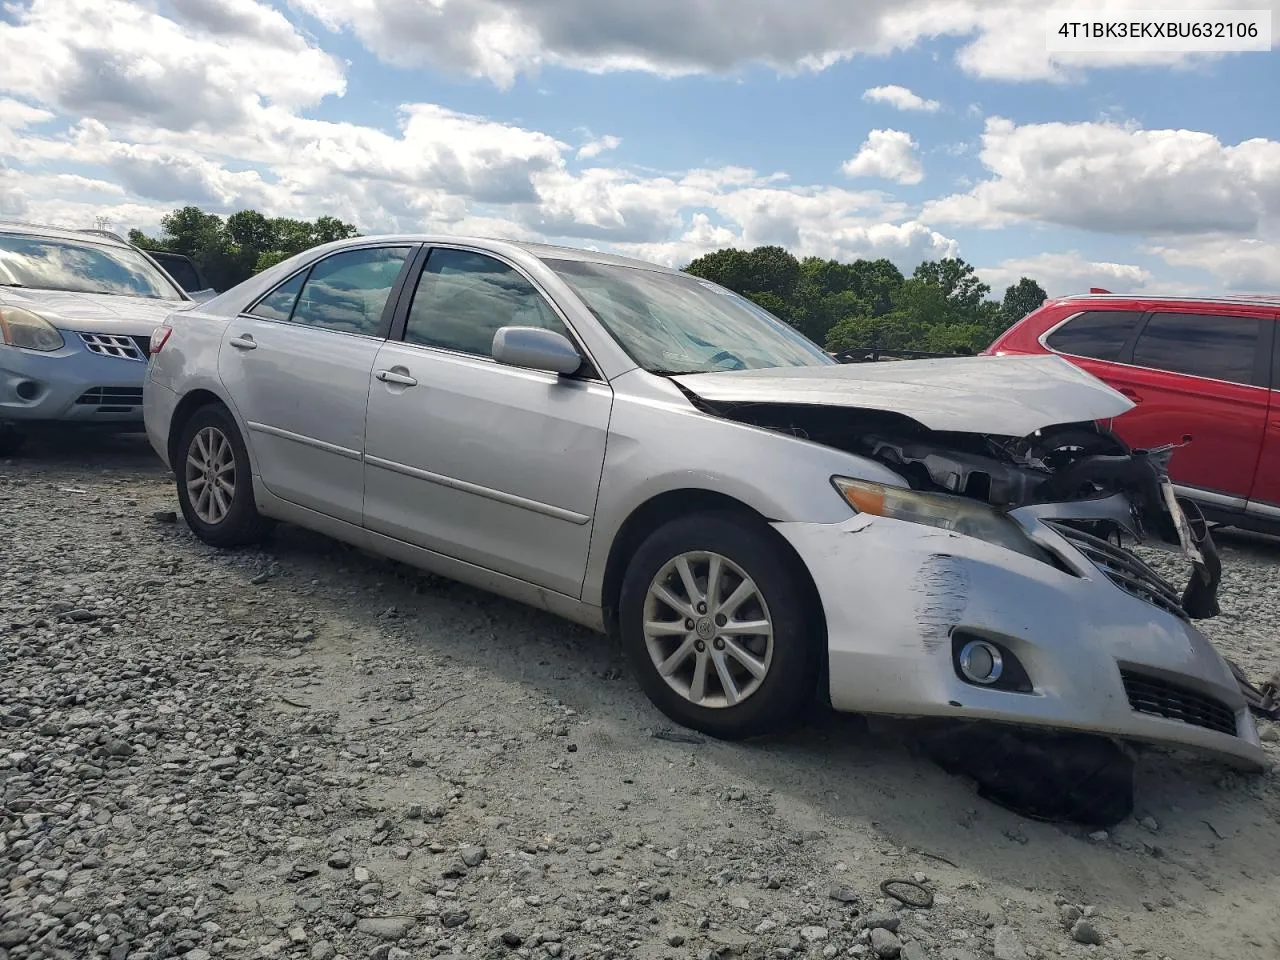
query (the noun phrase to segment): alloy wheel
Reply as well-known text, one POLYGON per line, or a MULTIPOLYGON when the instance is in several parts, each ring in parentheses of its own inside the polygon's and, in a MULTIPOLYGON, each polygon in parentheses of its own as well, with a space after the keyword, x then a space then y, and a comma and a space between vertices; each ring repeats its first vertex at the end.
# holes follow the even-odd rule
POLYGON ((236 489, 236 470, 235 455, 230 441, 223 431, 213 426, 206 426, 195 433, 188 451, 185 469, 185 482, 191 505, 199 519, 212 527, 224 521, 231 509, 236 489))
POLYGON ((680 554, 661 568, 651 582, 645 598, 643 632, 649 654, 667 685, 689 702, 708 709, 734 707, 756 693, 766 677, 772 661, 774 645, 773 623, 765 599, 753 579, 731 559, 714 552, 698 551, 680 554))

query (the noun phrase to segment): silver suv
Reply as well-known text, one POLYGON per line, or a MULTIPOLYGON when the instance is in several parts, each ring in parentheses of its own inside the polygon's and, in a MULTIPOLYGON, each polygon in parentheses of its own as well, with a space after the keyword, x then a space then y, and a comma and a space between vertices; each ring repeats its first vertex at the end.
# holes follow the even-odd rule
POLYGON ((78 424, 103 429, 142 429, 142 391, 151 331, 170 314, 191 307, 193 299, 148 255, 114 234, 14 222, 0 222, 0 457, 16 453, 28 428, 49 423, 78 424))

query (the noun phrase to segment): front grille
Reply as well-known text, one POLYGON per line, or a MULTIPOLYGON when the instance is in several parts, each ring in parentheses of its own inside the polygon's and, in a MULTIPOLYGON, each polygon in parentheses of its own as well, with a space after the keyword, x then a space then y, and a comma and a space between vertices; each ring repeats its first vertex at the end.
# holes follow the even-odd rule
POLYGON ((143 400, 143 392, 141 388, 116 387, 95 387, 87 391, 76 400, 76 405, 121 406, 129 407, 142 405, 143 400))
POLYGON ((144 360, 149 356, 150 336, 136 336, 131 338, 135 343, 141 352, 144 360))
POLYGON ((1131 707, 1135 712, 1167 718, 1233 736, 1237 735, 1235 715, 1225 704, 1208 695, 1151 676, 1122 669, 1121 674, 1124 688, 1131 707))
POLYGON ((141 362, 145 362, 148 355, 148 349, 140 346, 138 341, 146 338, 89 333, 79 333, 78 335, 90 352, 99 355, 141 362))
POLYGON ((1160 608, 1184 620, 1189 620, 1176 589, 1151 567, 1134 554, 1107 541, 1084 532, 1065 523, 1049 522, 1052 527, 1082 553, 1117 586, 1131 595, 1160 608))

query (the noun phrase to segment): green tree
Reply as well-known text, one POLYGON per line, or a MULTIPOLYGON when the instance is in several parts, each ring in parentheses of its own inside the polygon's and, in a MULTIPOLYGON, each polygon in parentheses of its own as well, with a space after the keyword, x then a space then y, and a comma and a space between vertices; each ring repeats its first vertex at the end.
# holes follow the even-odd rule
POLYGON ((973 267, 961 259, 948 258, 938 261, 927 261, 919 265, 913 273, 913 279, 936 286, 955 310, 951 317, 957 318, 977 309, 979 305, 990 291, 990 287, 979 279, 973 267))
POLYGON ((260 252, 274 249, 276 238, 272 223, 265 215, 253 210, 244 210, 233 214, 227 218, 226 225, 227 238, 232 244, 244 251, 260 252))
POLYGON ((314 246, 341 240, 354 238, 359 235, 355 226, 344 222, 332 216, 325 215, 318 218, 314 221, 313 230, 314 246))
POLYGON ((1048 297, 1046 292, 1036 281, 1023 276, 1016 285, 1011 285, 1006 289, 1002 303, 1002 312, 1005 324, 1010 326, 1040 307, 1048 297))
POLYGON ((685 272, 721 285, 744 295, 751 291, 748 280, 749 274, 746 252, 736 248, 725 248, 695 259, 684 268, 685 272))
POLYGON ((172 251, 191 257, 216 289, 225 290, 241 282, 257 272, 321 243, 358 236, 356 227, 331 216, 322 216, 313 221, 303 221, 287 218, 269 218, 255 210, 238 211, 224 219, 189 205, 166 215, 161 222, 163 234, 152 238, 140 231, 130 230, 130 240, 143 248, 172 251))
POLYGON ((796 257, 779 246, 760 246, 748 252, 745 259, 747 273, 746 280, 749 292, 756 293, 770 293, 784 300, 793 298, 800 275, 800 264, 796 257))

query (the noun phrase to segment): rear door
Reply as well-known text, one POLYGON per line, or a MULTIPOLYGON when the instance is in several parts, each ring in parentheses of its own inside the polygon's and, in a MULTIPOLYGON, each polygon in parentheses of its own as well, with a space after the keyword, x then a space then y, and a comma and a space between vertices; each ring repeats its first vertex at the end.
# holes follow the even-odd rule
POLYGON ((330 254, 282 282, 233 321, 228 328, 219 354, 219 373, 230 397, 248 427, 248 441, 263 485, 279 498, 359 526, 363 511, 363 447, 370 372, 388 331, 401 278, 418 247, 412 243, 349 248, 330 254))
POLYGON ((1267 426, 1273 322, 1228 305, 1206 304, 1192 309, 1185 306, 1153 309, 1145 316, 1135 336, 1122 352, 1121 363, 1109 365, 1105 379, 1136 403, 1135 408, 1115 421, 1115 431, 1133 447, 1148 448, 1190 438, 1188 445, 1174 453, 1170 469, 1171 477, 1184 493, 1208 505, 1230 510, 1243 510, 1250 495, 1267 426))

